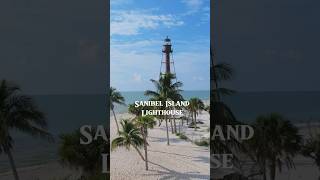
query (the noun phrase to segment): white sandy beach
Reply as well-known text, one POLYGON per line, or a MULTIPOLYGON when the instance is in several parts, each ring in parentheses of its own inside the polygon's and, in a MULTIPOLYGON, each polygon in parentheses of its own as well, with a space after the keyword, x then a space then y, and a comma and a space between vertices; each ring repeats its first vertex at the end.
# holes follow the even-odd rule
MULTIPOLYGON (((124 149, 118 149, 111 154, 111 180, 126 180, 137 179, 141 180, 168 179, 193 179, 209 179, 209 147, 198 146, 188 141, 181 139, 175 135, 171 134, 171 127, 170 130, 170 146, 166 146, 166 129, 164 125, 166 123, 162 123, 162 126, 149 130, 149 137, 148 141, 150 145, 148 148, 149 164, 149 171, 145 171, 145 164, 135 150, 128 151, 124 149)), ((18 173, 22 180, 59 180, 68 177, 72 179, 79 177, 81 173, 79 172, 63 166, 57 162, 50 162, 50 163, 22 168, 18 168, 18 173)), ((181 131, 188 135, 189 139, 197 139, 202 136, 200 135, 208 132, 209 114, 200 114, 198 120, 206 122, 198 126, 201 128, 195 131, 191 128, 182 128, 181 131)), ((13 176, 11 171, 0 173, 0 180, 13 180, 13 176)), ((116 134, 116 127, 113 117, 111 117, 111 138, 114 138, 116 134)), ((126 114, 117 114, 118 119, 132 117, 132 115, 126 114)))
MULTIPOLYGON (((23 168, 18 168, 18 170, 19 176, 21 180, 60 180, 65 178, 76 179, 80 177, 80 172, 79 172, 75 170, 71 170, 70 168, 62 166, 60 163, 56 162, 52 162, 46 164, 34 166, 23 168)), ((14 180, 14 178, 11 171, 8 172, 0 174, 0 179, 3 180, 14 180)))
MULTIPOLYGON (((166 130, 163 122, 162 126, 149 130, 149 145, 148 149, 149 165, 149 171, 146 171, 144 162, 133 148, 129 151, 122 148, 116 150, 111 153, 111 180, 129 180, 133 179, 146 180, 153 180, 157 179, 164 180, 200 180, 209 179, 209 147, 198 146, 188 141, 183 140, 175 135, 171 134, 171 130, 169 127, 170 135, 170 146, 166 146, 166 130)), ((22 180, 59 180, 68 177, 75 178, 80 176, 80 172, 62 166, 57 162, 52 162, 46 164, 17 169, 22 180)), ((296 168, 288 170, 284 166, 281 172, 277 172, 276 180, 317 180, 320 175, 320 171, 311 159, 299 155, 294 160, 296 168)), ((207 131, 209 116, 206 112, 199 114, 199 120, 205 123, 198 126, 201 128, 196 131, 191 128, 186 128, 180 129, 191 139, 197 139, 208 132, 207 131)), ((13 180, 12 171, 4 173, 0 173, 0 180, 13 180)), ((111 117, 111 139, 115 138, 116 132, 115 121, 111 117)), ((307 135, 309 131, 306 125, 298 125, 301 135, 307 135)), ((132 117, 128 114, 117 114, 118 119, 132 117)), ((226 173, 224 170, 220 169, 214 172, 218 176, 226 173)), ((312 125, 312 130, 320 130, 319 125, 312 125)))
MULTIPOLYGON (((128 151, 123 148, 111 152, 111 180, 130 180, 134 179, 145 180, 152 180, 159 179, 163 180, 167 179, 186 180, 206 180, 210 178, 210 166, 209 162, 210 154, 208 147, 198 146, 188 141, 183 140, 170 132, 170 145, 167 147, 166 140, 166 129, 164 123, 159 127, 157 126, 153 129, 149 130, 149 136, 148 141, 150 146, 148 146, 149 170, 145 171, 145 164, 134 149, 128 151)), ((111 119, 111 139, 116 138, 116 129, 114 119, 111 119)), ((130 118, 130 114, 119 114, 117 119, 130 118)))

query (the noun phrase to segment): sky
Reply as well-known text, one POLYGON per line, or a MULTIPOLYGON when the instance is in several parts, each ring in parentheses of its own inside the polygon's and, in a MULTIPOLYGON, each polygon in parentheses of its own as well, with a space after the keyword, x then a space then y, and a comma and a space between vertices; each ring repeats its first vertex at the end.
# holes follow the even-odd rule
POLYGON ((20 1, 10 0, 2 0, 0 6, 0 80, 5 79, 19 85, 24 93, 33 94, 105 94, 108 84, 109 73, 107 68, 106 47, 107 36, 105 34, 107 21, 106 12, 106 1, 68 0, 69 1, 61 0, 24 0, 20 1))
POLYGON ((215 16, 214 20, 215 30, 214 38, 217 57, 217 61, 230 63, 234 67, 235 73, 233 80, 223 85, 239 91, 320 91, 320 85, 319 81, 320 73, 319 69, 320 65, 319 53, 320 31, 319 11, 320 1, 312 0, 240 0, 215 0, 215 16))
MULTIPOLYGON (((0 79, 6 79, 20 85, 24 92, 32 94, 88 94, 105 93, 108 86, 109 73, 107 68, 108 58, 104 55, 107 50, 108 39, 105 34, 107 21, 105 1, 71 0, 24 0, 20 1, 8 0, 2 0, 0 6, 0 79)), ((222 84, 238 91, 320 91, 319 79, 320 75, 319 45, 320 39, 320 13, 318 9, 320 1, 312 0, 214 0, 217 9, 210 8, 215 14, 214 19, 216 28, 215 45, 218 61, 231 63, 235 70, 235 75, 233 81, 222 84)), ((207 89, 209 74, 208 46, 209 42, 208 1, 196 0, 161 0, 157 1, 145 0, 111 0, 112 14, 111 30, 111 83, 120 90, 144 90, 153 88, 148 79, 158 77, 160 66, 162 42, 167 34, 172 39, 178 80, 184 81, 184 89, 207 89)))
POLYGON ((159 79, 160 68, 162 55, 162 49, 163 41, 168 35, 171 40, 173 47, 173 57, 175 64, 175 70, 178 80, 184 82, 183 90, 209 90, 210 79, 210 72, 209 68, 210 62, 209 58, 210 34, 210 0, 161 0, 157 1, 143 0, 111 0, 110 35, 111 38, 110 43, 110 84, 121 91, 142 91, 155 88, 149 79, 159 79))

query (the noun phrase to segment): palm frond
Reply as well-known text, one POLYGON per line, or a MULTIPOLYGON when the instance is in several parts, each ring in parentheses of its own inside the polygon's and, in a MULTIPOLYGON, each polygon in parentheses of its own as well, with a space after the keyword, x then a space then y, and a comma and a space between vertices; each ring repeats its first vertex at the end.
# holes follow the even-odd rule
POLYGON ((219 63, 213 66, 215 67, 212 68, 215 68, 216 78, 217 81, 226 80, 230 80, 232 78, 234 71, 231 65, 227 63, 225 63, 221 62, 223 63, 219 63))
POLYGON ((159 97, 160 95, 160 94, 154 91, 148 90, 147 89, 144 93, 144 95, 148 96, 159 97))
POLYGON ((125 99, 119 91, 116 90, 118 89, 111 87, 110 88, 109 92, 110 102, 110 106, 111 104, 110 108, 112 109, 114 108, 114 104, 125 105, 125 99))

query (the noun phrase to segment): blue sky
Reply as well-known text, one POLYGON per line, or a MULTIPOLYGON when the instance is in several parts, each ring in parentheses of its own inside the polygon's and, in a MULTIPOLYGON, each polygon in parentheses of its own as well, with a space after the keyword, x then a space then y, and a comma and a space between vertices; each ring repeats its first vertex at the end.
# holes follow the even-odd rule
POLYGON ((175 63, 175 70, 178 80, 184 82, 183 90, 208 90, 210 73, 209 68, 210 22, 210 0, 160 0, 156 1, 150 0, 111 0, 111 29, 110 31, 111 43, 110 51, 111 55, 110 62, 111 72, 110 76, 111 86, 115 87, 121 91, 143 91, 147 89, 154 89, 150 79, 158 79, 160 69, 162 54, 161 50, 162 48, 163 40, 167 35, 171 38, 173 46, 173 56, 175 63))

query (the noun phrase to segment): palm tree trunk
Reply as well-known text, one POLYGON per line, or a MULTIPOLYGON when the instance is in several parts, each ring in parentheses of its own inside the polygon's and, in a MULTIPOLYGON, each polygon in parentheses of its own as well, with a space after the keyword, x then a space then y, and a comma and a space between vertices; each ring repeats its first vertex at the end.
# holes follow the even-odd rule
POLYGON ((266 162, 264 160, 263 167, 263 180, 267 180, 266 171, 266 162))
POLYGON ((146 130, 144 129, 143 137, 144 139, 144 144, 145 158, 145 162, 146 170, 148 170, 148 163, 147 148, 147 141, 146 134, 146 130))
POLYGON ((6 152, 8 156, 11 167, 13 172, 14 178, 15 180, 19 180, 19 178, 16 167, 14 161, 12 154, 9 148, 7 151, 6 149, 6 152))
POLYGON ((181 125, 183 122, 182 118, 180 122, 179 120, 179 128, 178 126, 179 130, 179 135, 181 132, 181 126, 183 125, 181 125), (182 121, 182 122, 181 123, 181 121, 182 121))
POLYGON ((167 136, 167 145, 170 145, 169 138, 169 133, 168 124, 168 120, 166 116, 165 117, 166 126, 167 136))
MULTIPOLYGON (((213 90, 217 90, 216 91, 214 98, 216 102, 219 102, 220 100, 220 95, 218 91, 218 83, 216 71, 215 66, 215 54, 211 51, 214 51, 214 47, 210 47, 210 52, 211 68, 211 73, 213 76, 214 86, 213 90)), ((212 46, 214 46, 213 43, 212 46)))
POLYGON ((119 132, 119 127, 116 117, 114 110, 113 108, 112 110, 114 117, 114 119, 116 123, 117 131, 119 135, 120 130, 119 132))
POLYGON ((275 180, 276 168, 276 167, 274 159, 271 163, 270 168, 270 180, 275 180))
POLYGON ((145 160, 145 159, 139 149, 135 146, 133 146, 138 153, 140 157, 141 157, 144 162, 145 160))
POLYGON ((194 129, 196 132, 197 128, 196 115, 196 111, 194 114, 194 129))
POLYGON ((170 120, 171 130, 172 134, 174 134, 174 131, 172 117, 170 120))
POLYGON ((173 118, 174 129, 174 133, 177 133, 176 120, 175 115, 173 118))

